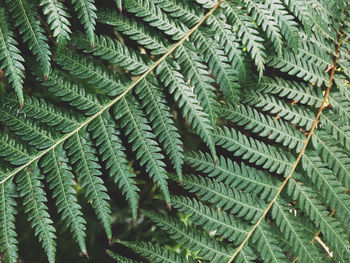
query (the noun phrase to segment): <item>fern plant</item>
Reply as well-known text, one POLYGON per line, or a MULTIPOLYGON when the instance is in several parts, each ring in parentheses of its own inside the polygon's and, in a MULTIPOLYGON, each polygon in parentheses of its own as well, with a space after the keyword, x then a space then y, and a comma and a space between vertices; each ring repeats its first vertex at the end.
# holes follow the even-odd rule
POLYGON ((0 261, 17 262, 19 255, 19 237, 16 228, 16 213, 23 206, 29 223, 49 262, 55 262, 60 238, 50 207, 52 202, 67 232, 88 258, 87 231, 89 224, 83 202, 90 204, 110 243, 136 252, 121 255, 108 250, 110 256, 119 262, 138 262, 145 259, 154 262, 350 262, 349 228, 350 204, 350 151, 349 20, 347 0, 318 1, 260 0, 229 1, 219 0, 130 0, 96 3, 92 0, 52 1, 0 0, 0 66, 4 74, 0 112, 0 261), (128 203, 133 222, 151 223, 177 244, 176 252, 154 240, 118 240, 113 232, 112 197, 108 189, 110 184, 117 187, 128 203), (141 197, 140 175, 156 186, 155 203, 167 206, 170 212, 155 205, 147 207, 141 197), (188 140, 188 135, 199 144, 194 146, 188 140))

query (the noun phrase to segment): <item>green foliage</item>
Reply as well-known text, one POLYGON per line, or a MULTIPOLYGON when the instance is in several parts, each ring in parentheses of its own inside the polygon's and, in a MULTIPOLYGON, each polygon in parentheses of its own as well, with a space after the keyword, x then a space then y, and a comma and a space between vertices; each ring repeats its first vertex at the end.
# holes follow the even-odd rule
POLYGON ((79 261, 84 261, 70 244, 76 243, 82 254, 98 262, 94 247, 114 245, 107 253, 116 261, 127 262, 243 262, 349 262, 350 170, 350 151, 349 20, 346 1, 266 0, 225 1, 205 0, 154 0, 97 1, 89 0, 56 1, 0 0, 0 262, 30 261, 22 250, 32 233, 38 240, 32 247, 41 246, 47 262, 67 260, 62 249, 66 244, 79 261), (127 222, 128 227, 118 225, 120 221, 127 222))

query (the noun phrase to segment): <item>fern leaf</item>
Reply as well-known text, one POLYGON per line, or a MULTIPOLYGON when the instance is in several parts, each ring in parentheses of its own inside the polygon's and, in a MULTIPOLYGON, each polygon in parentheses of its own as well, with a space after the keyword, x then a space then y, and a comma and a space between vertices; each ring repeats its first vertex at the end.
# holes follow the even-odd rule
POLYGON ((329 130, 333 137, 348 151, 350 151, 350 123, 344 122, 342 117, 336 114, 330 113, 325 113, 321 115, 321 120, 322 124, 325 129, 329 130))
POLYGON ((65 5, 61 1, 57 0, 40 0, 39 4, 43 8, 43 12, 47 17, 47 21, 50 26, 50 28, 53 32, 53 37, 57 38, 57 41, 60 46, 64 46, 70 38, 70 34, 71 32, 70 27, 70 23, 68 19, 70 16, 65 5))
POLYGON ((115 125, 111 117, 108 113, 104 113, 89 124, 88 128, 91 133, 97 147, 98 147, 99 153, 105 163, 106 168, 109 169, 109 175, 113 178, 115 183, 117 183, 119 188, 125 196, 131 208, 133 219, 136 220, 139 198, 137 192, 139 191, 135 179, 136 175, 131 171, 131 167, 129 167, 128 162, 124 153, 125 149, 121 141, 119 132, 115 129, 115 125))
POLYGON ((278 55, 282 55, 282 37, 280 33, 277 23, 272 15, 270 9, 269 11, 269 6, 263 4, 259 4, 257 3, 253 0, 244 0, 245 6, 248 12, 249 12, 256 23, 261 27, 273 44, 275 50, 278 55))
POLYGON ((306 108, 298 107, 296 106, 294 107, 290 104, 276 98, 272 96, 268 96, 267 94, 260 94, 252 91, 243 95, 245 95, 243 102, 251 106, 255 106, 265 112, 269 112, 272 114, 285 119, 285 120, 289 121, 293 124, 303 127, 307 130, 311 129, 312 125, 315 115, 310 109, 306 108))
POLYGON ((209 154, 200 152, 198 153, 192 152, 185 154, 185 162, 197 171, 207 173, 209 177, 215 178, 215 182, 222 182, 226 185, 239 190, 244 190, 245 192, 257 194, 261 199, 271 200, 276 193, 277 189, 277 183, 269 174, 246 165, 242 162, 240 165, 236 162, 232 162, 231 159, 219 155, 216 164, 209 154))
POLYGON ((349 121, 350 119, 350 103, 347 97, 344 97, 342 93, 338 92, 333 92, 329 97, 329 101, 333 108, 333 111, 338 114, 342 116, 344 116, 345 119, 349 121))
POLYGON ((160 36, 159 32, 155 32, 140 22, 131 18, 125 17, 121 15, 118 15, 114 12, 107 10, 98 10, 97 14, 99 22, 110 25, 115 26, 116 31, 121 32, 126 35, 130 37, 130 39, 135 40, 139 44, 149 50, 150 50, 152 55, 157 55, 165 53, 170 45, 168 41, 160 36))
POLYGON ((77 14, 77 16, 80 21, 84 26, 86 33, 92 47, 94 46, 94 33, 97 15, 95 13, 97 9, 94 4, 94 0, 72 0, 73 5, 75 10, 77 14))
POLYGON ((272 12, 275 17, 278 24, 281 32, 282 34, 285 38, 290 47, 294 49, 298 48, 300 45, 301 41, 300 37, 298 33, 297 22, 294 21, 294 17, 288 13, 288 12, 281 1, 282 0, 267 0, 267 3, 266 1, 268 7, 272 12))
POLYGON ((83 86, 76 83, 67 79, 62 76, 59 71, 53 70, 53 72, 48 76, 47 80, 43 85, 47 87, 50 92, 61 99, 61 100, 69 102, 69 104, 81 111, 83 111, 85 115, 90 116, 102 109, 102 104, 100 100, 95 96, 87 90, 84 89, 83 86))
MULTIPOLYGON (((151 262, 160 263, 164 262, 173 263, 184 263, 189 262, 187 259, 165 248, 158 246, 152 245, 151 243, 145 242, 133 242, 123 241, 119 241, 117 242, 129 248, 135 252, 149 260, 151 262)), ((194 261, 189 261, 192 262, 194 261)))
POLYGON ((42 244, 42 247, 45 249, 47 256, 49 262, 55 262, 56 244, 55 228, 53 226, 53 222, 50 218, 47 205, 45 204, 47 201, 41 180, 45 177, 40 174, 37 164, 35 164, 25 170, 17 175, 17 181, 19 194, 23 199, 23 204, 25 208, 25 211, 28 215, 28 221, 30 221, 31 225, 35 232, 35 234, 39 239, 42 244))
POLYGON ((198 53, 202 53, 205 60, 212 74, 216 76, 216 81, 220 86, 221 90, 222 89, 227 101, 231 103, 236 103, 239 98, 239 88, 237 76, 237 72, 233 70, 231 65, 229 64, 224 52, 224 47, 209 37, 210 35, 208 31, 204 30, 194 32, 191 36, 191 40, 193 41, 198 53))
POLYGON ((22 35, 25 42, 28 42, 28 47, 36 57, 40 64, 43 69, 44 75, 47 76, 50 72, 51 67, 50 63, 50 59, 51 53, 47 41, 48 41, 43 29, 40 24, 39 20, 35 19, 38 15, 34 10, 32 4, 24 0, 19 0, 11 1, 7 0, 6 2, 10 9, 14 19, 16 27, 18 27, 22 35))
POLYGON ((324 84, 327 85, 328 81, 328 77, 324 70, 319 68, 315 65, 311 63, 303 57, 298 57, 293 53, 289 51, 284 50, 282 57, 270 56, 268 65, 280 70, 282 72, 286 72, 292 76, 296 76, 308 82, 313 83, 320 87, 324 84))
POLYGON ((277 120, 267 115, 266 116, 263 114, 250 107, 246 107, 243 105, 235 106, 237 105, 227 105, 226 107, 222 107, 222 116, 226 119, 230 121, 235 123, 240 126, 243 126, 245 130, 249 130, 257 134, 261 137, 266 137, 269 139, 288 147, 292 149, 296 148, 296 152, 300 152, 302 148, 304 143, 305 137, 302 133, 295 129, 291 129, 289 125, 279 119, 277 120))
POLYGON ((292 165, 294 158, 289 152, 284 152, 279 149, 272 146, 267 145, 262 142, 250 137, 249 138, 238 131, 224 127, 224 129, 219 129, 214 133, 214 137, 216 141, 216 144, 226 149, 234 154, 234 156, 240 157, 244 160, 246 160, 254 164, 259 165, 271 172, 275 172, 279 174, 288 175, 292 165))
POLYGON ((228 19, 228 23, 234 27, 234 32, 235 30, 237 35, 241 40, 246 47, 257 68, 260 79, 263 74, 266 55, 264 46, 262 45, 263 39, 259 36, 259 32, 256 29, 254 25, 250 20, 250 19, 244 12, 232 4, 225 3, 223 5, 225 14, 228 19))
POLYGON ((251 263, 255 262, 256 259, 257 261, 257 257, 253 250, 248 247, 245 245, 242 249, 237 256, 237 259, 235 261, 238 263, 251 263))
POLYGON ((301 223, 291 212, 290 214, 290 209, 286 203, 281 199, 279 197, 272 207, 271 213, 272 217, 275 221, 281 232, 284 236, 291 244, 292 249, 297 256, 302 260, 306 262, 312 262, 316 263, 319 262, 323 262, 316 250, 309 244, 310 238, 305 233, 304 229, 302 228, 301 223))
POLYGON ((23 94, 23 90, 24 68, 23 64, 24 60, 20 53, 19 49, 16 46, 18 45, 17 41, 13 38, 13 34, 7 22, 7 17, 3 8, 0 8, 0 17, 3 17, 0 20, 0 65, 4 70, 9 82, 12 86, 17 96, 20 105, 24 102, 23 94))
MULTIPOLYGON (((182 70, 185 74, 186 79, 189 81, 190 85, 194 87, 194 91, 196 94, 204 110, 208 115, 212 126, 215 126, 218 116, 216 107, 218 104, 215 99, 214 89, 211 84, 215 81, 210 77, 207 68, 204 63, 198 55, 195 52, 192 46, 188 45, 184 45, 177 48, 174 55, 182 70)), ((231 96, 227 97, 231 99, 231 96)))
POLYGON ((151 63, 150 60, 143 57, 137 52, 131 49, 117 41, 105 36, 95 36, 95 41, 94 46, 95 47, 91 48, 89 40, 80 34, 77 34, 72 37, 72 43, 80 49, 87 53, 91 53, 96 56, 98 56, 112 64, 116 64, 121 67, 130 72, 134 75, 139 75, 145 72, 149 67, 151 63))
POLYGON ((111 210, 108 202, 109 198, 107 191, 100 176, 102 174, 100 170, 101 168, 97 161, 98 161, 96 154, 95 148, 94 148, 87 132, 81 131, 70 137, 66 142, 64 147, 67 149, 67 153, 78 174, 78 178, 82 183, 82 188, 84 189, 85 197, 94 209, 97 216, 104 228, 108 239, 112 239, 111 222, 111 210))
POLYGON ((239 217, 243 218, 252 222, 256 222, 262 214, 263 210, 266 205, 264 201, 258 198, 253 194, 249 194, 245 192, 241 191, 235 189, 220 183, 192 175, 184 175, 183 182, 184 188, 200 197, 201 201, 207 201, 221 208, 226 211, 230 211, 231 214, 235 214, 238 218, 239 217))
POLYGON ((252 238, 252 242, 257 245, 257 251, 258 249, 259 253, 264 261, 265 262, 269 262, 284 263, 288 262, 286 257, 279 245, 279 241, 276 237, 275 234, 272 229, 267 223, 263 222, 257 226, 257 227, 252 238))
POLYGON ((349 154, 345 150, 340 147, 335 139, 330 135, 324 132, 319 132, 314 135, 317 141, 317 152, 321 157, 323 161, 327 163, 329 167, 333 170, 333 173, 337 175, 338 179, 348 188, 350 184, 350 165, 349 154))
POLYGON ((107 249, 106 251, 109 256, 114 260, 117 262, 128 263, 138 263, 138 261, 127 258, 122 256, 107 249))
POLYGON ((191 28, 192 27, 203 17, 203 11, 195 5, 193 5, 189 2, 183 2, 176 0, 157 0, 153 2, 171 16, 180 20, 187 26, 191 28))
POLYGON ((20 137, 20 139, 24 141, 28 141, 29 145, 35 146, 39 150, 44 149, 54 144, 57 133, 51 130, 46 130, 42 129, 38 123, 28 120, 24 114, 18 114, 16 110, 9 108, 0 108, 0 120, 13 131, 13 133, 20 137))
POLYGON ((125 129, 125 133, 130 143, 132 143, 132 149, 136 154, 136 156, 139 160, 141 165, 145 167, 146 171, 151 179, 158 185, 163 194, 168 205, 170 205, 170 196, 168 188, 167 179, 168 177, 165 170, 165 165, 163 161, 164 157, 160 152, 160 148, 155 140, 155 136, 152 132, 147 120, 140 109, 138 104, 131 96, 127 96, 127 100, 124 96, 114 107, 114 117, 120 122, 120 126, 125 129))
POLYGON ((172 37, 173 40, 178 40, 183 37, 187 30, 184 26, 180 26, 183 24, 176 24, 173 20, 169 19, 153 1, 145 0, 127 0, 125 3, 125 7, 128 12, 133 13, 138 17, 141 17, 145 22, 149 22, 149 26, 155 27, 162 31, 166 34, 172 37))
MULTIPOLYGON (((55 128, 55 129, 64 133, 67 133, 75 129, 79 126, 79 115, 75 113, 68 111, 64 111, 57 107, 53 105, 48 103, 43 99, 38 99, 33 96, 31 97, 25 97, 25 101, 23 107, 21 111, 27 117, 35 119, 50 126, 55 128)), ((0 98, 0 100, 5 107, 15 108, 17 102, 15 96, 7 96, 0 98)))
POLYGON ((32 148, 25 145, 20 141, 9 134, 4 132, 3 131, 0 135, 0 156, 3 157, 3 160, 7 161, 14 165, 21 165, 26 163, 30 161, 36 153, 36 151, 32 148))
POLYGON ((249 61, 244 53, 241 49, 241 45, 238 40, 238 39, 232 31, 230 25, 225 22, 226 19, 224 15, 218 13, 217 15, 213 15, 208 17, 207 22, 210 26, 210 28, 215 34, 215 40, 216 38, 221 46, 222 46, 229 63, 236 72, 237 70, 237 76, 238 82, 242 87, 248 80, 248 75, 252 74, 250 73, 250 65, 249 61))
POLYGON ((307 154, 304 154, 302 160, 303 167, 315 188, 320 191, 321 194, 324 198, 331 209, 335 209, 338 216, 347 224, 347 220, 350 216, 350 196, 345 194, 346 190, 336 178, 331 170, 322 162, 321 158, 317 156, 315 152, 311 152, 307 154))
POLYGON ((0 231, 0 251, 4 256, 6 262, 11 263, 17 263, 18 255, 18 246, 17 235, 15 229, 15 220, 16 208, 15 210, 16 203, 15 199, 16 195, 14 183, 10 182, 6 182, 0 185, 0 231))
POLYGON ((61 213, 61 219, 66 222, 68 228, 71 232, 75 241, 77 242, 83 254, 87 255, 85 240, 86 238, 86 222, 81 211, 81 208, 76 199, 76 193, 73 187, 75 184, 73 175, 71 171, 71 167, 67 164, 68 160, 66 154, 61 145, 60 145, 44 156, 40 163, 40 165, 46 175, 46 179, 52 192, 59 213, 61 213))
POLYGON ((322 102, 322 91, 320 87, 312 87, 305 88, 302 84, 297 82, 275 77, 275 78, 264 77, 258 82, 256 84, 255 82, 249 85, 250 89, 259 92, 273 94, 279 96, 280 98, 284 98, 295 101, 299 103, 319 108, 322 102))
POLYGON ((248 225, 244 222, 239 220, 223 211, 218 212, 202 203, 190 198, 181 196, 172 196, 171 199, 173 206, 180 211, 186 214, 190 215, 191 220, 197 225, 202 227, 209 232, 214 232, 214 236, 219 236, 226 239, 231 242, 233 241, 238 243, 242 242, 245 237, 248 233, 248 225))
POLYGON ((155 136, 156 136, 163 147, 164 150, 169 157, 171 161, 180 180, 181 180, 182 176, 183 156, 183 150, 181 146, 180 136, 176 127, 169 112, 170 108, 166 105, 165 96, 162 91, 158 88, 159 85, 156 79, 151 77, 142 80, 135 88, 135 92, 141 100, 141 105, 150 116, 149 120, 152 124, 155 136))
POLYGON ((199 251, 198 256, 204 259, 209 261, 221 263, 226 262, 230 258, 231 248, 226 246, 220 245, 217 241, 206 236, 199 232, 192 229, 188 229, 179 221, 169 217, 162 216, 150 211, 142 210, 141 212, 150 219, 158 226, 169 234, 171 238, 180 242, 183 242, 185 247, 189 248, 192 251, 199 251))
POLYGON ((60 65, 67 71, 81 79, 85 79, 97 89, 100 89, 110 96, 116 96, 122 93, 125 89, 123 81, 121 77, 117 78, 112 72, 107 70, 102 64, 98 64, 94 61, 83 56, 80 56, 71 52, 70 50, 65 49, 58 52, 54 60, 60 65))
POLYGON ((208 116, 203 110, 190 87, 184 82, 184 79, 180 72, 177 71, 179 67, 178 65, 169 61, 164 61, 158 66, 156 70, 156 74, 160 77, 161 81, 165 86, 169 88, 169 92, 173 95, 175 100, 182 109, 182 113, 185 118, 187 117, 192 127, 199 135, 202 139, 208 146, 215 160, 216 158, 216 152, 213 139, 211 135, 212 129, 208 116))
POLYGON ((346 237, 339 226, 341 224, 332 217, 328 217, 328 209, 319 203, 321 202, 316 199, 315 200, 316 192, 304 185, 297 183, 293 177, 289 182, 288 187, 288 192, 293 198, 298 199, 298 205, 305 210, 305 212, 311 219, 321 230, 325 238, 330 243, 330 248, 334 248, 339 253, 335 253, 335 256, 338 257, 344 261, 349 260, 350 256, 350 252, 348 246, 346 237))

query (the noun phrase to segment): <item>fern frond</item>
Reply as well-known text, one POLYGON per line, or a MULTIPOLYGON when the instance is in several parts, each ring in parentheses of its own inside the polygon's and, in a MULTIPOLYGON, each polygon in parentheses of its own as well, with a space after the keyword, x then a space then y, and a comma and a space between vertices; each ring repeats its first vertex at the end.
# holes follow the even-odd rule
POLYGON ((94 33, 97 15, 95 13, 97 9, 94 4, 94 0, 72 0, 73 5, 75 10, 77 14, 77 16, 80 21, 84 26, 86 33, 92 47, 94 46, 94 33))
POLYGON ((196 131, 209 148, 215 160, 216 158, 216 152, 213 139, 211 134, 213 129, 210 123, 209 117, 203 110, 195 96, 191 88, 185 83, 184 78, 180 72, 178 72, 179 66, 178 64, 173 63, 169 60, 163 62, 157 67, 156 72, 164 86, 169 87, 169 92, 173 95, 175 100, 182 109, 182 113, 185 118, 187 117, 194 131, 196 131))
POLYGON ((215 34, 215 39, 217 39, 220 45, 223 46, 225 54, 227 57, 229 63, 233 68, 233 69, 237 71, 237 76, 238 82, 242 87, 248 80, 248 76, 251 72, 250 71, 250 62, 247 57, 241 49, 241 45, 238 40, 238 39, 232 31, 230 25, 225 22, 226 19, 224 15, 220 13, 216 14, 212 16, 208 17, 207 22, 210 26, 210 28, 215 34))
POLYGON ((170 16, 178 19, 184 23, 190 28, 194 26, 202 17, 203 15, 203 11, 195 5, 193 5, 189 2, 183 2, 176 0, 156 0, 155 3, 158 6, 163 10, 168 13, 169 13, 170 16))
POLYGON ((299 153, 304 143, 305 137, 301 132, 296 129, 291 129, 290 125, 283 121, 279 119, 273 118, 267 115, 262 114, 253 108, 242 105, 228 105, 223 107, 222 108, 222 116, 226 119, 230 121, 235 123, 240 126, 243 126, 245 130, 249 130, 257 134, 261 137, 267 137, 267 138, 290 148, 294 149, 299 153))
POLYGON ((41 181, 44 177, 40 172, 36 162, 35 164, 27 168, 27 170, 22 172, 18 174, 16 179, 18 186, 17 191, 18 189, 19 194, 23 199, 23 204, 25 208, 25 211, 28 215, 28 220, 31 224, 31 226, 34 230, 35 234, 38 238, 46 252, 47 256, 49 262, 55 262, 56 244, 55 239, 56 239, 54 226, 48 212, 47 201, 43 188, 43 184, 41 181))
POLYGON ((46 175, 46 179, 52 192, 58 211, 61 215, 61 219, 66 222, 68 228, 73 235, 74 239, 78 244, 82 252, 87 255, 86 245, 85 241, 86 237, 86 222, 81 211, 81 208, 76 199, 76 193, 73 187, 75 186, 74 178, 71 167, 68 165, 68 161, 66 154, 61 145, 51 151, 41 159, 40 165, 46 175))
POLYGON ((140 211, 146 216, 152 220, 155 224, 168 233, 172 239, 185 243, 183 245, 188 248, 193 252, 198 251, 198 256, 204 259, 209 261, 221 263, 225 262, 229 259, 232 249, 229 247, 221 245, 214 239, 208 237, 200 232, 190 228, 186 228, 181 222, 170 217, 162 216, 152 212, 145 210, 140 211))
POLYGON ((23 90, 24 68, 23 64, 24 60, 20 53, 20 50, 16 46, 18 45, 17 41, 13 38, 13 34, 8 24, 4 9, 0 7, 0 17, 3 17, 0 20, 0 65, 4 70, 9 82, 12 86, 17 96, 19 103, 22 104, 24 100, 23 95, 23 90))
POLYGON ((350 123, 345 121, 344 120, 343 116, 340 116, 336 114, 330 113, 324 113, 321 117, 321 121, 324 128, 330 131, 330 132, 335 139, 348 151, 350 151, 350 123))
POLYGON ((150 26, 157 28, 166 34, 172 37, 173 40, 178 40, 182 38, 187 30, 183 24, 177 23, 167 17, 167 15, 163 13, 159 7, 153 1, 145 0, 129 0, 125 2, 125 7, 128 12, 133 13, 138 17, 141 17, 144 21, 149 23, 150 26))
POLYGON ((127 96, 127 98, 123 97, 116 105, 113 110, 116 120, 119 120, 120 126, 123 127, 130 143, 132 143, 132 149, 136 154, 136 156, 139 160, 141 165, 145 167, 146 171, 151 179, 158 185, 162 192, 168 205, 170 205, 170 196, 168 188, 167 179, 168 177, 165 170, 165 165, 163 161, 164 157, 160 152, 161 149, 155 139, 156 139, 155 135, 151 132, 151 128, 148 123, 148 122, 136 101, 131 96, 127 96))
POLYGON ((243 241, 248 232, 248 225, 244 222, 230 215, 224 211, 217 211, 203 204, 203 203, 187 197, 179 196, 172 196, 171 201, 174 207, 180 211, 190 216, 191 220, 197 225, 202 227, 209 232, 214 232, 214 236, 219 236, 226 239, 231 242, 233 241, 239 243, 243 241))
POLYGON ((166 52, 170 45, 170 44, 166 39, 162 38, 158 32, 155 32, 145 25, 138 21, 131 18, 125 17, 110 10, 98 10, 97 12, 98 20, 99 22, 110 25, 115 26, 115 30, 124 34, 128 36, 142 46, 151 51, 151 54, 156 55, 162 54, 166 52))
POLYGON ((263 210, 266 205, 264 201, 258 198, 253 194, 249 194, 246 192, 237 190, 226 185, 220 182, 219 183, 202 177, 198 177, 193 175, 184 175, 183 180, 184 188, 200 197, 201 200, 206 201, 219 207, 226 211, 230 211, 230 214, 233 214, 239 217, 243 218, 252 222, 256 222, 262 214, 263 210))
POLYGON ((11 11, 16 26, 19 30, 23 36, 24 42, 28 42, 28 47, 36 57, 40 64, 46 77, 49 73, 51 68, 50 61, 51 52, 47 43, 48 40, 40 23, 36 18, 38 15, 35 11, 32 4, 25 0, 17 0, 13 1, 7 0, 6 2, 8 6, 11 11))
POLYGON ((306 262, 314 262, 312 263, 322 262, 323 258, 320 258, 320 255, 314 247, 309 244, 310 238, 305 232, 302 226, 300 221, 290 212, 290 208, 286 202, 279 197, 272 207, 271 214, 276 224, 285 238, 287 240, 291 243, 291 247, 297 257, 306 262))
POLYGON ((64 46, 70 38, 71 29, 70 28, 71 25, 68 19, 70 16, 65 5, 59 0, 40 0, 39 5, 43 8, 43 12, 47 17, 47 21, 50 26, 50 28, 53 32, 53 37, 57 38, 57 41, 60 46, 64 46))
POLYGON ((264 262, 269 262, 284 263, 289 262, 286 257, 283 250, 280 247, 280 243, 272 229, 267 223, 263 222, 259 224, 254 234, 251 241, 256 245, 259 252, 264 262))
POLYGON ((266 3, 268 7, 272 12, 279 26, 280 30, 290 47, 294 48, 294 49, 299 47, 301 41, 300 37, 298 33, 297 22, 294 21, 294 17, 288 13, 288 12, 281 1, 282 0, 267 0, 266 3))
POLYGON ((315 44, 310 41, 306 42, 303 42, 301 47, 298 48, 298 55, 299 57, 309 61, 309 63, 311 63, 315 64, 318 68, 322 70, 326 70, 327 68, 333 64, 333 62, 331 58, 326 52, 326 51, 321 48, 320 48, 315 44))
POLYGON ((336 209, 337 214, 347 225, 347 220, 350 216, 350 196, 346 194, 346 190, 336 178, 333 173, 321 159, 315 152, 311 152, 303 155, 302 161, 303 167, 307 175, 313 183, 314 188, 320 191, 326 202, 332 210, 336 209))
POLYGON ((82 34, 77 34, 72 36, 72 43, 80 49, 87 53, 91 53, 96 56, 98 56, 112 64, 116 64, 121 67, 130 72, 134 75, 139 75, 145 72, 149 68, 150 64, 150 60, 143 57, 137 52, 131 49, 117 41, 105 36, 94 36, 95 41, 93 49, 91 48, 89 40, 85 38, 82 34))
POLYGON ((0 108, 0 120, 8 127, 13 131, 13 133, 20 137, 20 139, 24 141, 28 141, 29 145, 35 146, 39 150, 46 148, 54 144, 57 134, 55 131, 47 129, 48 130, 41 129, 40 125, 36 122, 28 120, 24 114, 19 114, 16 109, 14 109, 7 107, 9 108, 0 108))
POLYGON ((260 77, 262 77, 265 66, 264 67, 266 57, 265 50, 264 46, 262 44, 263 38, 259 36, 259 32, 258 31, 250 20, 249 16, 246 15, 243 10, 237 8, 235 5, 227 3, 222 4, 222 5, 229 24, 234 27, 234 30, 239 38, 240 38, 242 42, 246 47, 257 68, 260 77))
POLYGON ((215 75, 216 82, 217 82, 222 90, 227 101, 231 103, 236 103, 239 98, 239 88, 237 76, 237 72, 233 70, 224 52, 224 47, 222 46, 210 37, 210 33, 207 30, 195 31, 191 36, 198 53, 202 53, 202 55, 208 66, 211 71, 211 74, 215 75))
POLYGON ((310 130, 314 119, 315 115, 310 109, 296 106, 293 106, 289 103, 287 103, 272 96, 268 96, 267 94, 260 94, 256 92, 251 91, 248 93, 244 94, 244 98, 243 102, 251 106, 253 106, 265 112, 268 112, 279 117, 283 118, 288 121, 295 125, 303 127, 307 130, 310 130))
POLYGON ((349 153, 340 147, 335 139, 330 135, 324 132, 319 132, 315 134, 317 141, 317 152, 321 157, 323 161, 327 163, 329 167, 333 170, 333 173, 337 175, 337 177, 346 187, 350 187, 350 164, 349 153))
POLYGON ((348 121, 350 120, 350 102, 348 98, 343 96, 343 94, 339 92, 333 92, 329 97, 329 101, 332 106, 333 111, 338 114, 342 116, 348 121))
POLYGON ((112 72, 107 70, 102 64, 99 64, 92 60, 80 55, 72 53, 69 49, 59 50, 54 60, 60 65, 67 71, 81 79, 85 79, 97 89, 100 89, 110 96, 116 96, 123 92, 125 88, 122 78, 117 78, 112 72))
MULTIPOLYGON (((204 110, 208 115, 212 126, 215 126, 218 118, 217 109, 218 104, 216 100, 215 90, 211 85, 214 81, 209 75, 208 69, 204 63, 201 59, 195 52, 193 47, 189 43, 184 43, 189 45, 181 46, 177 48, 174 55, 182 70, 185 74, 186 79, 189 81, 190 85, 194 87, 194 91, 197 95, 199 101, 204 110)), ((231 98, 231 94, 227 94, 229 99, 231 98)))
POLYGON ((78 175, 78 178, 81 182, 81 186, 84 190, 84 193, 87 200, 93 207, 97 216, 104 228, 108 239, 112 239, 111 222, 111 210, 108 202, 109 198, 107 191, 100 176, 101 176, 100 166, 98 163, 98 158, 88 133, 85 131, 81 131, 72 136, 66 141, 64 146, 74 168, 78 175))
POLYGON ((277 183, 269 174, 246 165, 243 162, 239 164, 221 155, 216 162, 213 160, 209 154, 200 152, 193 152, 185 154, 185 162, 197 171, 207 173, 209 177, 215 178, 215 182, 222 182, 226 185, 239 190, 244 190, 244 192, 253 193, 257 194, 262 199, 271 200, 275 194, 277 189, 277 183))
POLYGON ((111 251, 112 250, 106 250, 106 252, 111 258, 117 262, 128 263, 138 263, 138 261, 127 258, 120 255, 111 251))
POLYGON ((316 64, 311 63, 303 57, 298 57, 293 53, 287 50, 286 49, 281 57, 273 56, 269 56, 269 65, 275 68, 280 70, 282 72, 286 72, 292 76, 296 76, 310 83, 314 83, 320 87, 324 84, 327 85, 328 81, 328 77, 324 70, 319 68, 316 64))
POLYGON ((17 234, 15 228, 15 224, 16 204, 15 197, 17 197, 14 184, 11 182, 7 182, 0 185, 0 247, 0 251, 4 256, 6 262, 13 263, 17 263, 18 255, 18 247, 17 234))
POLYGON ((234 156, 240 157, 244 160, 246 160, 250 163, 258 165, 267 170, 271 172, 275 172, 279 174, 287 175, 291 168, 294 158, 289 152, 284 152, 279 149, 272 146, 266 144, 251 137, 247 137, 240 132, 235 130, 225 127, 222 129, 217 129, 213 136, 215 137, 216 144, 226 149, 234 154, 234 156))
MULTIPOLYGON (((67 133, 75 129, 79 126, 79 122, 80 116, 76 113, 69 111, 64 111, 57 107, 47 102, 43 99, 39 99, 33 96, 30 97, 26 96, 25 101, 22 108, 20 113, 25 114, 25 118, 27 117, 35 119, 42 123, 46 124, 51 127, 54 127, 55 129, 64 133, 67 133)), ((0 98, 1 103, 5 106, 13 109, 17 107, 17 101, 15 97, 11 95, 0 98)))
POLYGON ((182 177, 183 155, 183 150, 181 146, 180 136, 169 112, 170 108, 166 105, 165 96, 159 87, 159 84, 155 78, 150 76, 142 81, 135 87, 135 92, 141 101, 141 105, 150 116, 149 120, 152 124, 155 136, 157 137, 167 155, 168 155, 179 178, 180 181, 182 177))
POLYGON ((7 161, 14 165, 21 165, 26 163, 31 160, 36 153, 36 151, 31 147, 27 147, 26 145, 16 138, 12 136, 8 133, 2 132, 0 138, 0 156, 3 157, 3 160, 7 161))
POLYGON ((125 196, 129 204, 132 211, 132 216, 134 220, 136 219, 139 200, 139 197, 137 193, 139 191, 135 179, 136 175, 131 171, 131 167, 129 167, 128 162, 124 153, 125 148, 122 144, 120 137, 119 139, 120 134, 116 128, 111 116, 107 113, 104 113, 89 124, 88 129, 91 133, 91 135, 95 142, 102 160, 105 162, 105 166, 109 171, 109 175, 113 178, 115 183, 117 183, 119 188, 125 196))
MULTIPOLYGON (((151 262, 160 263, 164 262, 173 263, 184 263, 189 262, 186 258, 176 253, 172 252, 165 248, 161 247, 157 245, 152 245, 151 243, 147 242, 133 242, 123 241, 119 241, 117 242, 129 248, 140 255, 147 259, 151 262)), ((194 261, 189 261, 192 262, 194 261)))
POLYGON ((276 77, 272 78, 266 77, 264 76, 260 81, 256 83, 252 83, 249 87, 252 91, 253 89, 257 92, 268 93, 276 95, 280 97, 280 98, 284 98, 295 101, 302 104, 319 108, 321 106, 322 98, 322 91, 320 87, 304 87, 304 85, 298 82, 284 79, 276 77))
POLYGON ((295 179, 291 178, 288 185, 288 192, 294 199, 298 199, 298 206, 305 210, 305 213, 309 216, 316 226, 320 227, 324 237, 329 243, 331 249, 335 249, 335 256, 340 259, 343 263, 350 259, 350 253, 346 237, 339 226, 341 224, 332 217, 328 216, 330 212, 314 197, 318 194, 316 192, 304 185, 297 183, 295 179))
POLYGON ((236 260, 237 263, 251 263, 255 262, 256 259, 257 261, 257 257, 253 250, 248 247, 245 245, 239 253, 236 260))
POLYGON ((257 25, 261 27, 266 34, 268 38, 272 42, 276 52, 278 55, 282 55, 282 37, 279 30, 278 25, 271 13, 269 9, 270 7, 264 4, 257 3, 253 0, 244 0, 245 6, 247 10, 251 15, 253 20, 257 23, 257 25))
POLYGON ((48 76, 47 80, 43 85, 47 87, 50 92, 54 95, 60 98, 61 100, 69 102, 69 104, 81 111, 88 116, 92 115, 102 109, 102 104, 98 97, 95 96, 87 90, 81 85, 66 78, 57 70, 53 70, 53 72, 48 76))

